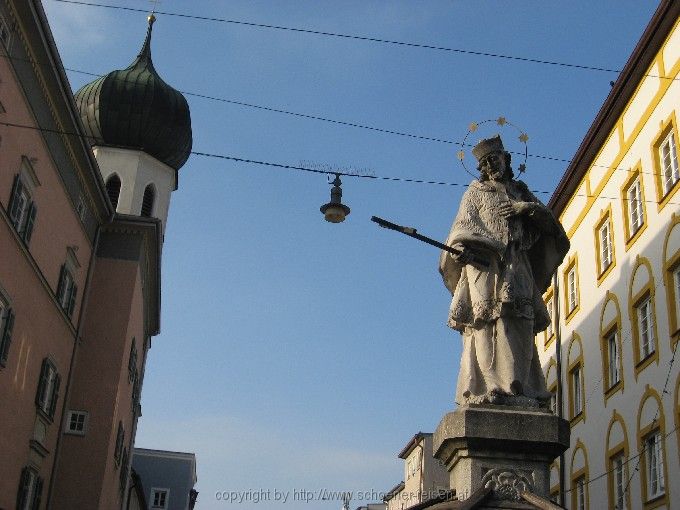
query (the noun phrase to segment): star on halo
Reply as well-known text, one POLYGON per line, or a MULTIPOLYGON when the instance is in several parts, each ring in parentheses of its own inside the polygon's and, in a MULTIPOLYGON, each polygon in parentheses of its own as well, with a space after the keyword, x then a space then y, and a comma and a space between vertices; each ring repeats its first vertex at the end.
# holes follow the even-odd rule
POLYGON ((500 116, 496 121, 499 126, 504 126, 507 122, 506 118, 502 116, 500 116))
POLYGON ((519 137, 519 140, 524 143, 526 144, 529 138, 527 134, 526 133, 522 133, 519 137))

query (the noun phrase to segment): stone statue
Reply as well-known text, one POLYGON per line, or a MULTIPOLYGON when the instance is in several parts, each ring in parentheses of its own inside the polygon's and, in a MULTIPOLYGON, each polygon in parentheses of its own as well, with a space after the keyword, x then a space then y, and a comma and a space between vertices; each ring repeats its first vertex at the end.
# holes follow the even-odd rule
POLYGON ((569 242, 563 229, 550 210, 535 197, 523 182, 515 179, 510 165, 511 155, 505 151, 499 135, 477 143, 472 152, 479 163, 480 178, 471 182, 464 195, 446 243, 462 252, 457 255, 443 250, 440 259, 440 270, 446 286, 453 295, 447 324, 462 333, 464 345, 455 399, 459 405, 476 404, 497 404, 533 407, 544 405, 550 397, 540 365, 534 339, 536 334, 546 329, 550 320, 542 295, 549 286, 551 277, 569 249, 569 242), (487 268, 471 263, 473 254, 490 262, 487 268))

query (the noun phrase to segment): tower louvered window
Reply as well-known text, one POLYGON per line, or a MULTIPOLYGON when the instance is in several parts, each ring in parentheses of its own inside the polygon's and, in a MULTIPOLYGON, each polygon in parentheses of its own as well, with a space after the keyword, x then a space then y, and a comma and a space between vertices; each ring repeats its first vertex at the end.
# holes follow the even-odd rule
POLYGON ((146 217, 151 217, 152 215, 155 198, 155 193, 153 185, 149 184, 145 189, 143 197, 141 212, 141 216, 146 217))
POLYGON ((110 201, 113 206, 114 210, 117 209, 121 186, 121 182, 119 176, 115 175, 110 176, 106 182, 106 188, 108 197, 110 201))

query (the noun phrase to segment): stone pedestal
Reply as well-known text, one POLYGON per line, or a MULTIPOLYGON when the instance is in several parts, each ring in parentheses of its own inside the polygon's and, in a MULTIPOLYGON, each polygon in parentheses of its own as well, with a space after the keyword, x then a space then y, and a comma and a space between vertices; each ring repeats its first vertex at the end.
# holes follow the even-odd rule
POLYGON ((567 421, 556 416, 547 410, 504 406, 482 405, 470 405, 446 414, 435 431, 433 438, 434 456, 446 465, 450 475, 450 487, 455 490, 459 499, 465 499, 477 489, 489 486, 493 491, 493 499, 499 501, 501 509, 505 500, 513 508, 513 501, 519 501, 521 492, 527 490, 543 497, 548 497, 550 482, 549 468, 552 461, 569 447, 570 428, 567 421))

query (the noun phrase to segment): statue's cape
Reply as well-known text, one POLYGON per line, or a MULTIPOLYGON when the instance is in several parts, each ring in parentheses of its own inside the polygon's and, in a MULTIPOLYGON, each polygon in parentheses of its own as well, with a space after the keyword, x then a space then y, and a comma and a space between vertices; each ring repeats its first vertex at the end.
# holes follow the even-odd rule
MULTIPOLYGON (((507 198, 492 187, 474 180, 463 195, 460 207, 446 242, 449 247, 461 242, 484 256, 495 256, 501 259, 506 251, 510 236, 508 221, 498 214, 498 206, 507 198)), ((508 191, 524 201, 541 204, 547 214, 542 215, 548 220, 540 229, 529 218, 523 218, 520 247, 527 252, 534 280, 539 291, 543 294, 550 285, 551 278, 569 249, 569 241, 562 226, 549 209, 536 198, 522 181, 513 181, 508 184, 508 191)), ((460 278, 462 266, 453 259, 448 252, 442 251, 440 258, 440 272, 449 291, 453 294, 460 278)))

